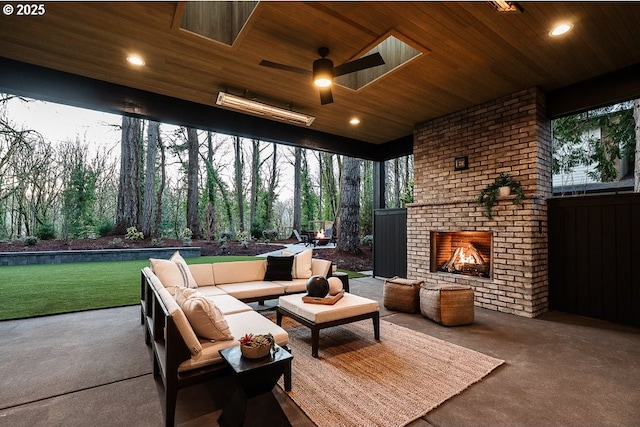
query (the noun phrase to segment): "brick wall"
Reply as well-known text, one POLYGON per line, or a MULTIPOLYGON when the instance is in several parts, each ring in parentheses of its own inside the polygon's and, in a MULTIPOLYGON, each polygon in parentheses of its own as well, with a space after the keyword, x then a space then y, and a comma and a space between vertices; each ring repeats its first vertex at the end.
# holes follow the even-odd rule
POLYGON ((424 278, 428 284, 447 283, 467 284, 474 288, 476 306, 529 317, 533 317, 546 311, 548 302, 546 199, 551 196, 551 139, 550 122, 544 115, 544 95, 537 89, 533 88, 446 116, 416 125, 414 136, 415 203, 408 206, 408 249, 407 276, 424 278), (493 233, 492 263, 493 275, 491 279, 430 272, 430 231, 489 231, 493 233), (488 220, 483 213, 483 208, 475 201, 482 189, 493 181, 500 172, 508 172, 522 184, 526 196, 522 205, 513 205, 513 197, 498 202, 493 209, 493 220, 488 220), (469 169, 454 172, 454 157, 469 156, 469 169))

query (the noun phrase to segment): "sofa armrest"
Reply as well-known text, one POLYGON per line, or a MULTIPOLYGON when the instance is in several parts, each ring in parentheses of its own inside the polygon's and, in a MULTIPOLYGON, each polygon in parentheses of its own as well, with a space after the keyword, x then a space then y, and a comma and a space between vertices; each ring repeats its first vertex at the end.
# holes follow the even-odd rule
POLYGON ((311 264, 312 275, 320 275, 327 278, 330 274, 332 263, 331 261, 327 260, 313 258, 311 264))

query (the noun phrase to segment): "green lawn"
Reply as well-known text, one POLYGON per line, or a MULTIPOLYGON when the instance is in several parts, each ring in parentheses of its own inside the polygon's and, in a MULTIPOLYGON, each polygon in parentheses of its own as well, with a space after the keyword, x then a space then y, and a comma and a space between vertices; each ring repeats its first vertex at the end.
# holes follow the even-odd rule
MULTIPOLYGON (((14 319, 93 309, 139 304, 140 292, 140 269, 149 265, 148 259, 139 261, 98 262, 0 267, 0 320, 14 319)), ((186 262, 196 264, 229 261, 250 260, 256 258, 245 256, 217 256, 209 257, 186 258, 186 262)), ((358 273, 348 272, 350 278, 359 277, 358 273)))

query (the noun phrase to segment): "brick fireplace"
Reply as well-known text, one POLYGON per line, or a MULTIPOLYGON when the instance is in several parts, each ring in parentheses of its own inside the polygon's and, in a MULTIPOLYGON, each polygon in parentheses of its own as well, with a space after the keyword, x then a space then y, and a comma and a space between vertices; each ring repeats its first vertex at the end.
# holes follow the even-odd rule
MULTIPOLYGON (((414 202, 408 206, 407 227, 407 277, 424 278, 427 284, 449 283, 470 285, 475 289, 475 306, 533 318, 548 309, 547 214, 546 199, 551 196, 551 145, 550 122, 544 115, 544 94, 534 88, 417 125, 414 134, 414 202), (483 258, 489 258, 489 275, 453 274, 438 268, 445 256, 432 249, 432 245, 445 241, 453 231, 474 236, 483 258), (513 195, 500 200, 493 210, 493 219, 489 220, 483 214, 483 207, 475 202, 482 188, 491 183, 500 172, 508 172, 522 183, 526 198, 521 205, 513 205, 513 195), (468 169, 459 170, 454 167, 454 158, 468 156, 468 169)), ((454 248, 466 245, 455 243, 454 248)), ((452 248, 444 250, 451 255, 452 248)))

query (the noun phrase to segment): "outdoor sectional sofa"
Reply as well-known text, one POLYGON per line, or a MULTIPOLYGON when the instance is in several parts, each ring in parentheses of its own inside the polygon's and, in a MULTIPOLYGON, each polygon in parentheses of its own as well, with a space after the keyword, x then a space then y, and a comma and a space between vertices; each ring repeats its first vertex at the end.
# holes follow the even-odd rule
MULTIPOLYGON (((259 334, 272 333, 277 344, 286 348, 288 341, 287 331, 253 310, 246 302, 261 302, 284 295, 306 292, 306 283, 312 275, 329 276, 331 271, 331 261, 313 259, 311 249, 291 257, 274 257, 245 261, 187 265, 177 252, 170 260, 150 259, 151 266, 141 270, 141 321, 145 328, 145 341, 151 350, 154 377, 162 377, 165 394, 165 424, 169 427, 174 425, 177 395, 179 389, 228 374, 229 370, 219 354, 219 350, 240 344, 238 339, 248 333, 259 334)), ((289 369, 285 373, 285 389, 291 389, 291 373, 289 369)))

